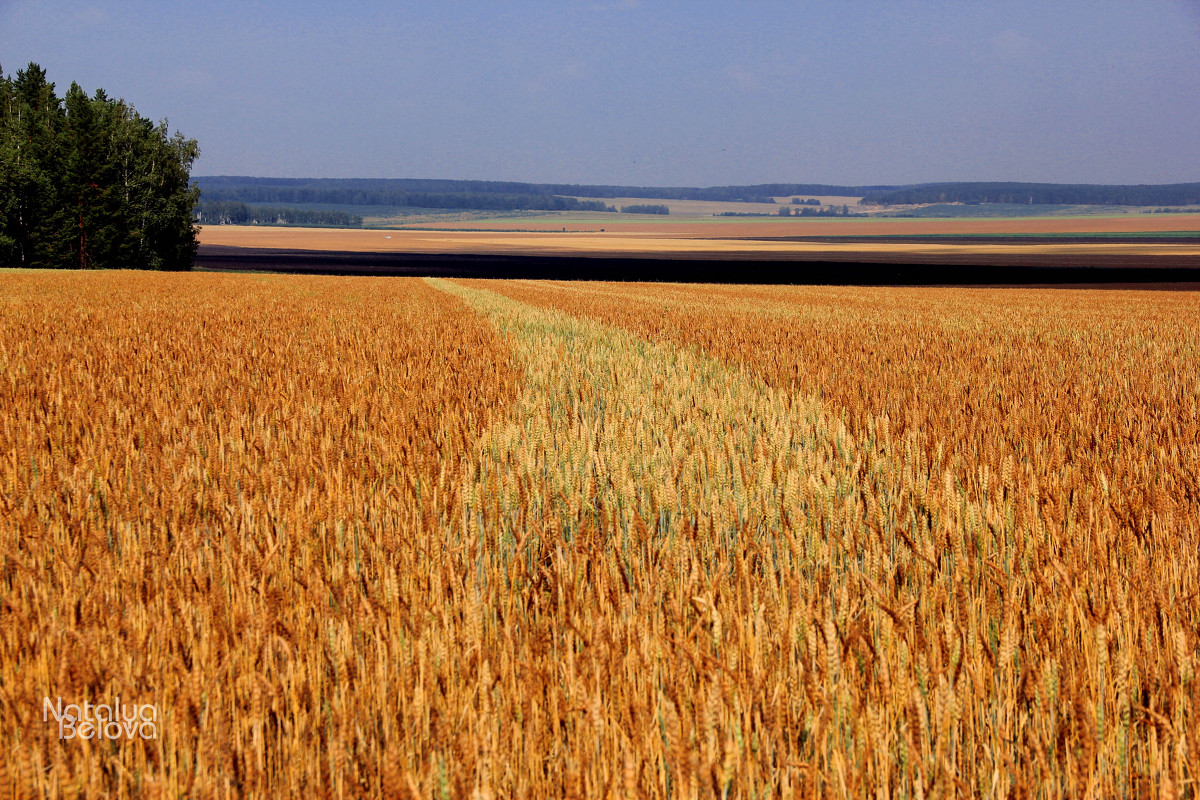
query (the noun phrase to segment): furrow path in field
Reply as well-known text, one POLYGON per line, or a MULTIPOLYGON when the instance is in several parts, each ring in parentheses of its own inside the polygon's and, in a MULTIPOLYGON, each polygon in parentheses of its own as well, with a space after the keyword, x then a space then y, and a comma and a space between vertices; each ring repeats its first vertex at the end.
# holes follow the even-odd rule
MULTIPOLYGON (((895 553, 898 538, 871 533, 886 519, 890 528, 899 525, 895 467, 873 446, 863 447, 811 397, 775 388, 698 350, 645 340, 623 330, 458 283, 433 281, 494 322, 526 375, 505 419, 483 430, 463 475, 461 525, 478 563, 463 588, 484 606, 523 608, 518 626, 511 611, 482 629, 482 641, 492 641, 508 703, 527 696, 552 710, 548 717, 522 712, 522 757, 540 765, 552 740, 568 788, 574 759, 586 764, 584 780, 605 781, 605 764, 623 763, 636 784, 657 786, 656 796, 671 796, 683 779, 787 792, 799 781, 813 788, 827 759, 831 741, 856 736, 855 698, 876 675, 873 666, 843 658, 855 635, 869 635, 873 652, 887 653, 899 703, 906 703, 917 657, 894 643, 896 634, 878 606, 863 604, 886 562, 914 566, 912 552, 895 553), (592 709, 590 716, 560 731, 554 708, 592 709), (803 744, 794 733, 830 725, 835 729, 803 744), (815 765, 805 778, 786 765, 803 761, 815 765)), ((907 588, 895 601, 888 586, 888 605, 912 604, 907 588)), ((922 538, 920 559, 932 559, 932 542, 922 538)))

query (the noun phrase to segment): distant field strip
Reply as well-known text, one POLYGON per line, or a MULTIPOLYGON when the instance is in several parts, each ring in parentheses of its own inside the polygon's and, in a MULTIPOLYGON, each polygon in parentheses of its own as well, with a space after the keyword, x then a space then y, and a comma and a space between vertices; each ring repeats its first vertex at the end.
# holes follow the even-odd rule
MULTIPOLYGON (((794 241, 775 232, 756 239, 753 234, 737 237, 705 237, 671 228, 641 230, 617 228, 602 232, 595 227, 588 231, 519 231, 405 230, 401 231, 279 228, 239 228, 235 226, 216 226, 205 229, 202 240, 206 244, 331 251, 555 255, 560 254, 595 254, 716 255, 738 253, 780 258, 793 254, 841 255, 863 253, 877 253, 898 258, 913 254, 936 253, 949 258, 972 255, 1002 256, 1040 254, 1048 256, 1200 256, 1200 243, 1156 243, 1153 239, 1137 242, 1055 243, 1053 239, 1035 244, 905 242, 893 240, 847 242, 794 241)), ((803 236, 805 228, 799 226, 789 233, 796 237, 803 236)))
POLYGON ((845 236, 854 237, 1012 235, 1066 234, 1077 235, 1159 232, 1176 233, 1200 230, 1200 214, 1164 214, 1103 217, 1055 217, 1028 219, 825 219, 763 218, 750 221, 737 218, 659 218, 650 222, 645 217, 620 215, 568 216, 463 221, 436 225, 439 230, 348 230, 220 225, 203 227, 200 232, 201 245, 224 245, 244 247, 371 252, 485 252, 489 242, 501 243, 507 252, 535 251, 547 247, 547 236, 566 233, 553 248, 563 250, 607 252, 618 246, 639 248, 649 241, 659 248, 672 248, 671 240, 696 238, 703 231, 718 249, 731 247, 728 237, 768 241, 785 237, 845 236))

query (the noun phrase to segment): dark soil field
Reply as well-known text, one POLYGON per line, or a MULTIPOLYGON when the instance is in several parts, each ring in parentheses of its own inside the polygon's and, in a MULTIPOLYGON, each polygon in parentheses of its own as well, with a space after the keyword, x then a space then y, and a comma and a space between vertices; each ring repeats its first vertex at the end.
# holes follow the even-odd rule
POLYGON ((826 254, 819 258, 804 255, 764 258, 752 252, 710 256, 576 256, 328 251, 245 248, 203 245, 196 260, 197 268, 214 271, 261 271, 306 274, 389 275, 522 279, 558 279, 724 283, 852 285, 1094 285, 1200 288, 1200 257, 1080 256, 960 255, 939 257, 936 253, 902 259, 884 253, 826 254))
POLYGON ((636 223, 607 230, 345 230, 219 226, 203 228, 197 266, 203 270, 373 275, 751 283, 916 285, 1096 285, 1200 284, 1200 216, 1185 215, 1169 220, 1153 217, 1098 219, 905 221, 855 220, 801 227, 784 222, 701 225, 636 223))

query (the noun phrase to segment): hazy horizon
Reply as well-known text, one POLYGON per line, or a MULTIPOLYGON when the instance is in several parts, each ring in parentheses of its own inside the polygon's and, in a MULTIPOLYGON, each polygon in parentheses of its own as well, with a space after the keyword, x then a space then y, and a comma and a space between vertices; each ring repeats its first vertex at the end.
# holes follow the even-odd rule
POLYGON ((530 181, 518 179, 461 179, 436 176, 396 176, 392 177, 372 176, 326 176, 298 175, 292 176, 268 175, 193 173, 192 179, 209 179, 218 178, 291 181, 441 181, 454 181, 492 183, 519 183, 539 185, 610 186, 617 188, 695 188, 699 189, 782 184, 826 186, 844 188, 859 188, 879 186, 888 186, 896 188, 965 183, 1011 183, 1057 185, 1130 186, 1165 186, 1198 184, 1200 180, 1166 182, 1162 183, 1131 183, 1125 184, 1082 182, 1022 181, 918 181, 902 184, 870 183, 852 184, 800 181, 764 181, 748 184, 744 183, 726 184, 644 184, 572 181, 530 181))
POLYGON ((761 2, 740 4, 651 2, 480 3, 471 1, 404 8, 369 2, 341 8, 314 3, 199 2, 177 7, 145 2, 12 1, 0 3, 0 65, 9 76, 32 60, 45 68, 61 95, 72 82, 128 100, 144 116, 169 122, 201 145, 194 175, 331 178, 424 178, 650 186, 710 186, 785 183, 864 185, 981 181, 1113 184, 1164 184, 1200 181, 1200 4, 1193 0, 987 4, 761 2))

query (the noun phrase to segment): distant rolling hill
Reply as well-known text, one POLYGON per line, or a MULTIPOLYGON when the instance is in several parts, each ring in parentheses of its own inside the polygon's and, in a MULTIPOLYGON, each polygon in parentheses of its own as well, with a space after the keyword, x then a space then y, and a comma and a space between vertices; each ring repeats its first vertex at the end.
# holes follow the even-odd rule
POLYGON ((659 187, 557 184, 431 179, 274 178, 239 176, 200 176, 192 179, 206 201, 285 205, 304 204, 330 204, 360 206, 399 206, 440 209, 615 211, 604 199, 641 198, 770 203, 774 197, 801 196, 827 196, 862 197, 861 203, 879 205, 947 203, 988 204, 1167 206, 1200 205, 1200 182, 1156 185, 1125 185, 994 182, 968 182, 854 186, 785 183, 706 187, 659 187))

